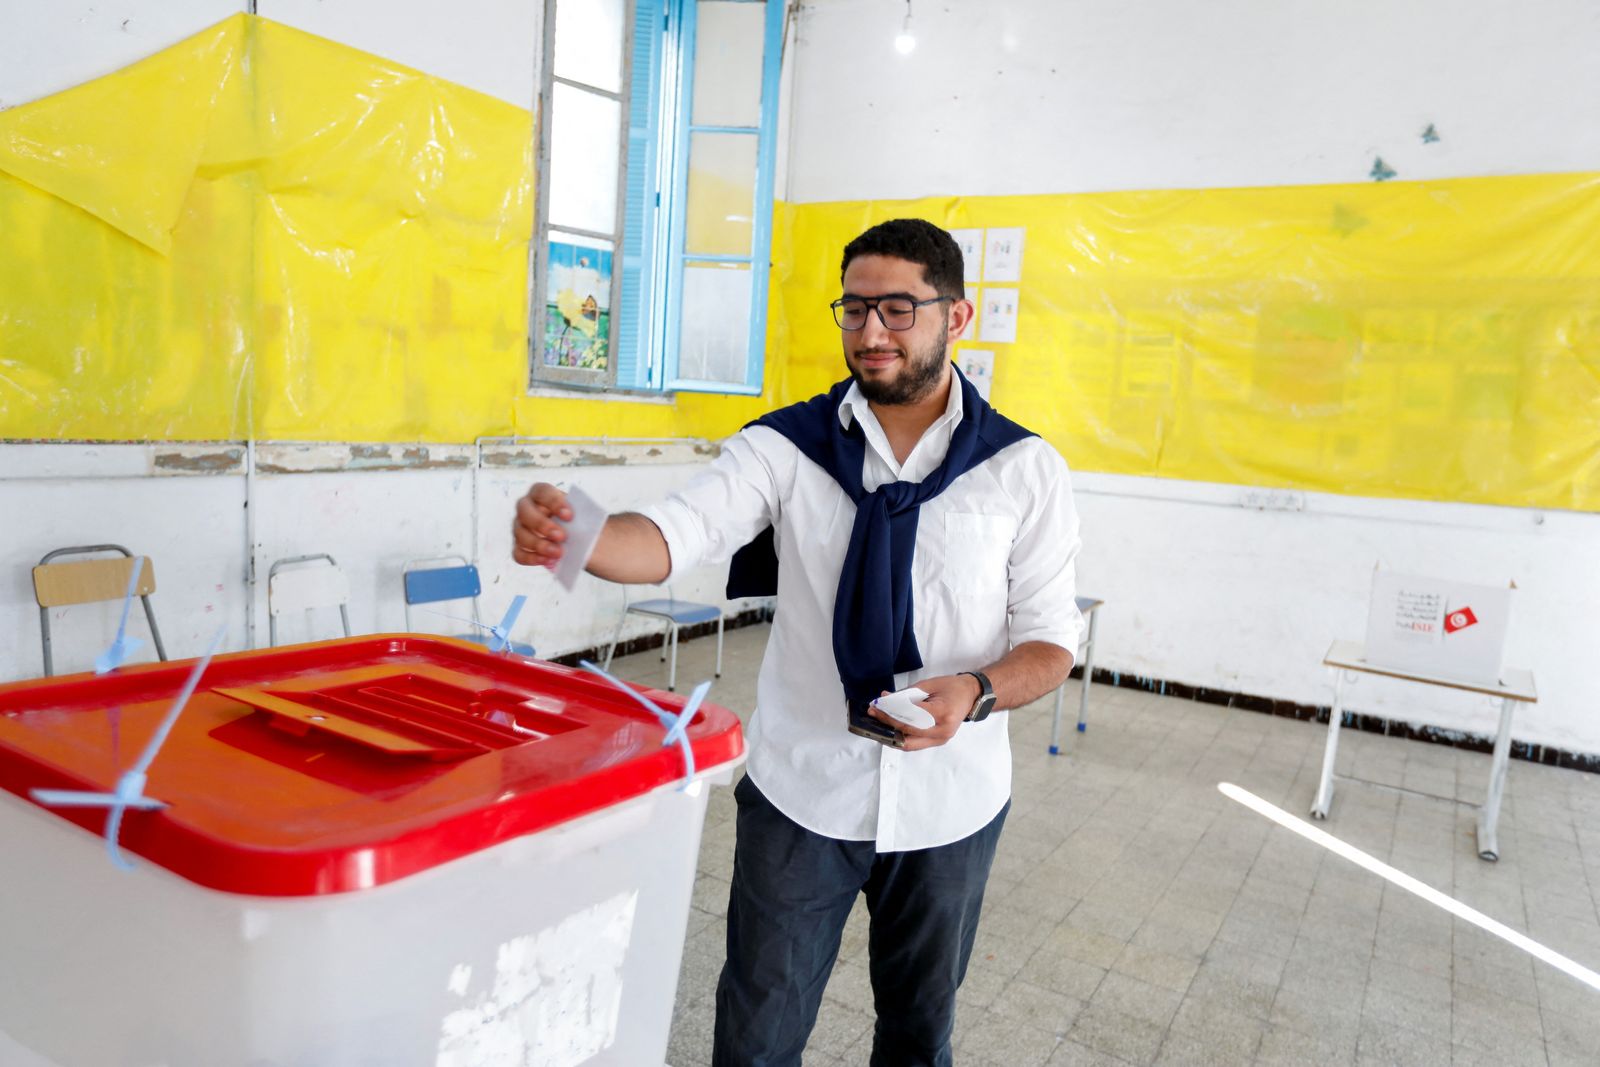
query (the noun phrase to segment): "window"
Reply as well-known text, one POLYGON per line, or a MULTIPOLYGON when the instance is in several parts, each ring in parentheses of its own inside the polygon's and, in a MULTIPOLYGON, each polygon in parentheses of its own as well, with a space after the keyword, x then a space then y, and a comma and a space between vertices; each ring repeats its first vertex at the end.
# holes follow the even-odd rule
POLYGON ((597 389, 758 393, 761 387, 771 226, 777 95, 785 3, 775 0, 548 0, 540 106, 538 188, 530 325, 530 383, 597 389))

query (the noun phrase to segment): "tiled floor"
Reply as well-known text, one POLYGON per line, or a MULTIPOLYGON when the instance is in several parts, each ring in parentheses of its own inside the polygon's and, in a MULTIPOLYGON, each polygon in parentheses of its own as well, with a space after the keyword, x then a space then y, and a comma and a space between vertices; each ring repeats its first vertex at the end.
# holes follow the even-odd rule
MULTIPOLYGON (((1096 686, 1086 735, 1068 731, 1062 756, 1048 756, 1049 701, 1012 714, 1016 793, 990 882, 976 953, 959 999, 956 1063, 981 1067, 1082 1064, 1353 1064, 1600 1065, 1600 993, 1224 798, 1215 785, 1229 780, 1301 817, 1307 812, 1320 767, 1325 727, 1176 699, 1096 686)), ((1600 776, 1512 762, 1500 829, 1501 861, 1493 865, 1476 857, 1473 808, 1369 786, 1341 783, 1326 830, 1588 967, 1600 970, 1600 776)), ((732 791, 718 788, 710 801, 669 1053, 673 1067, 707 1064, 733 846, 732 791)), ((1345 731, 1339 771, 1428 793, 1481 799, 1489 758, 1483 754, 1345 731)), ((805 1062, 816 1067, 865 1064, 871 1038, 863 908, 852 915, 805 1062)), ((710 699, 747 714, 766 628, 729 632, 726 673, 710 699)), ((681 679, 709 677, 715 642, 699 640, 682 645, 681 679)), ((660 684, 665 668, 649 653, 617 662, 623 676, 660 684)))

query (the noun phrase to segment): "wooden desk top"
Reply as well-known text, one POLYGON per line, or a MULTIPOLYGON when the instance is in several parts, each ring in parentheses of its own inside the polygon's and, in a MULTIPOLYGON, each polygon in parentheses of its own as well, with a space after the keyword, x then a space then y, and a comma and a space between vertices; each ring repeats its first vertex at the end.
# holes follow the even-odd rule
POLYGON ((1523 669, 1505 669, 1498 684, 1489 684, 1479 681, 1370 663, 1366 661, 1364 644, 1360 642, 1335 640, 1322 661, 1328 666, 1459 689, 1524 702, 1538 702, 1533 672, 1523 669))

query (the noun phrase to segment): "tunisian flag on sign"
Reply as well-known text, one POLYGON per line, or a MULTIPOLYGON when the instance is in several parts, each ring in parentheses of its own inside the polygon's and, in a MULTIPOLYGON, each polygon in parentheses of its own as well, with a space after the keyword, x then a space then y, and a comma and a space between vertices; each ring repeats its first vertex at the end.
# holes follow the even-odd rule
POLYGON ((1470 626, 1475 625, 1478 621, 1469 605, 1461 608, 1452 610, 1447 613, 1444 623, 1444 633, 1452 633, 1470 626))

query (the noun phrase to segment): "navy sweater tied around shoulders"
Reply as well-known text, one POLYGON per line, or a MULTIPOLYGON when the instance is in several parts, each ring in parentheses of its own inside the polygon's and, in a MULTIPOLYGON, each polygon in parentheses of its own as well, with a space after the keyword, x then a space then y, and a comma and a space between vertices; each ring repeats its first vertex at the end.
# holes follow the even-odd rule
MULTIPOLYGON (((846 428, 838 413, 852 380, 841 381, 826 393, 769 413, 748 425, 773 428, 796 446, 803 455, 831 475, 857 507, 837 591, 832 634, 835 659, 846 697, 862 704, 895 687, 894 674, 920 669, 923 665, 913 632, 914 598, 911 575, 920 506, 949 488, 956 480, 1003 449, 1035 434, 997 413, 955 367, 955 386, 962 390, 963 415, 954 432, 945 461, 921 482, 894 481, 867 493, 863 486, 866 438, 857 418, 846 428)), ((728 597, 771 596, 777 592, 778 568, 771 526, 733 556, 727 588, 728 597)))

